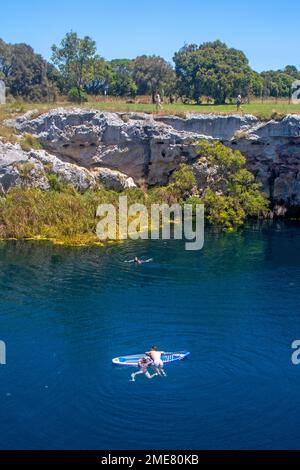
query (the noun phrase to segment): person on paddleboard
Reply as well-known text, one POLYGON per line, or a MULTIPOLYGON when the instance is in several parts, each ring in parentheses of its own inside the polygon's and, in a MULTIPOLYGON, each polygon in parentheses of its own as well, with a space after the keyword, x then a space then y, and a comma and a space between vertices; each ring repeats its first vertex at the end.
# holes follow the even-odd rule
POLYGON ((151 358, 149 356, 147 357, 146 357, 139 359, 138 363, 139 371, 131 374, 131 381, 135 382, 135 378, 137 375, 144 374, 149 379, 151 379, 159 374, 156 371, 155 373, 151 375, 148 370, 149 367, 152 366, 153 362, 151 358))
POLYGON ((166 376, 166 374, 164 370, 164 366, 161 356, 165 354, 166 353, 162 351, 158 351, 157 347, 156 346, 152 346, 150 351, 145 353, 145 354, 151 358, 153 362, 153 366, 158 375, 167 377, 166 376))

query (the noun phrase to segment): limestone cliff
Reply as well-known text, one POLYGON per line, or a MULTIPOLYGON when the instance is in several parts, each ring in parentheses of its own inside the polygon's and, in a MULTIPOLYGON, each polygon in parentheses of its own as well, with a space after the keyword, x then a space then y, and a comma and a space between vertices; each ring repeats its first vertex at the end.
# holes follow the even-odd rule
MULTIPOLYGON (((300 115, 289 115, 281 121, 260 122, 252 115, 188 115, 186 119, 173 116, 157 116, 135 113, 110 113, 93 110, 73 109, 74 110, 57 109, 31 120, 30 114, 6 123, 17 128, 19 132, 32 134, 38 137, 45 150, 26 153, 16 146, 5 144, 0 145, 0 183, 5 191, 11 184, 17 184, 16 167, 12 161, 31 160, 37 168, 48 162, 52 163, 52 170, 62 178, 82 190, 100 180, 107 186, 117 189, 143 183, 151 184, 164 184, 180 162, 194 163, 196 156, 194 144, 202 137, 209 139, 218 139, 226 145, 239 150, 246 156, 248 168, 254 173, 275 206, 289 209, 290 213, 300 213, 300 115)), ((46 182, 40 181, 39 185, 45 186, 46 182)))

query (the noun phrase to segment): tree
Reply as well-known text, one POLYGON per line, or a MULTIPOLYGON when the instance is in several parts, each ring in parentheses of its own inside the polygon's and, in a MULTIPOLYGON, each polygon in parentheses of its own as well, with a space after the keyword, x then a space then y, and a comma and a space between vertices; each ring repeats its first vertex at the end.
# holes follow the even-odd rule
POLYGON ((153 102, 155 102, 155 94, 158 92, 162 94, 171 96, 175 89, 175 84, 176 78, 172 66, 161 57, 155 55, 151 56, 142 55, 135 59, 133 67, 133 76, 138 88, 138 94, 144 95, 149 93, 152 97, 153 102))
POLYGON ((293 66, 288 66, 283 70, 279 70, 275 71, 273 70, 261 72, 261 76, 264 84, 264 96, 281 97, 289 97, 291 92, 291 88, 292 84, 297 78, 300 79, 300 72, 298 72, 297 68, 293 66))
POLYGON ((52 61, 59 69, 65 81, 65 87, 68 91, 73 87, 77 88, 78 97, 78 101, 81 101, 82 92, 84 88, 93 78, 94 62, 98 56, 96 54, 96 43, 88 36, 81 38, 74 32, 69 32, 62 40, 60 46, 52 45, 52 61))
POLYGON ((29 46, 25 44, 7 44, 2 40, 0 40, 0 78, 4 79, 9 92, 12 96, 32 101, 43 101, 55 99, 57 92, 57 87, 49 68, 49 64, 29 46))
POLYGON ((247 217, 256 217, 267 214, 268 210, 268 201, 265 195, 261 191, 261 185, 255 182, 255 176, 245 168, 246 159, 239 151, 235 151, 225 146, 219 142, 209 142, 205 140, 201 140, 198 145, 197 152, 199 156, 198 167, 198 181, 202 181, 199 188, 200 194, 200 200, 205 206, 206 216, 209 222, 221 225, 227 229, 231 230, 236 226, 242 225, 247 217))
POLYGON ((284 70, 284 74, 285 73, 290 76, 296 79, 300 79, 300 71, 298 71, 297 67, 293 65, 287 65, 284 70))
POLYGON ((0 78, 3 78, 8 79, 11 73, 13 65, 12 52, 12 46, 8 44, 6 44, 1 38, 0 41, 0 78))
POLYGON ((219 41, 205 43, 199 46, 193 44, 184 46, 174 57, 175 69, 178 80, 178 92, 181 97, 191 99, 200 102, 202 96, 208 96, 213 98, 216 104, 224 104, 227 98, 234 97, 240 93, 244 96, 248 96, 253 87, 259 87, 257 74, 255 74, 248 64, 248 60, 242 51, 232 48, 228 48, 227 45, 219 41))
POLYGON ((115 96, 136 96, 138 88, 134 80, 133 75, 133 67, 134 61, 127 59, 113 59, 110 63, 113 73, 111 84, 110 93, 115 96))
POLYGON ((105 59, 101 57, 97 56, 93 62, 92 71, 92 80, 85 86, 88 92, 95 95, 104 94, 107 92, 110 92, 111 83, 113 79, 113 71, 111 66, 109 62, 105 61, 105 59))
POLYGON ((64 89, 64 81, 62 76, 60 72, 53 64, 49 63, 47 63, 47 76, 49 81, 52 85, 56 87, 57 91, 62 94, 64 89))

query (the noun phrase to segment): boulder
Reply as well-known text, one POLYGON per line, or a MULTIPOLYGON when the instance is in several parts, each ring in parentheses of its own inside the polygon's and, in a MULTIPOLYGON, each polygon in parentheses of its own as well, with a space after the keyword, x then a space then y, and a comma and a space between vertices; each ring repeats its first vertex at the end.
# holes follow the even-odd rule
POLYGON ((126 189, 135 188, 137 187, 133 179, 122 173, 118 171, 107 169, 109 168, 101 168, 94 171, 94 174, 97 179, 106 189, 111 190, 118 191, 122 191, 126 189))
POLYGON ((82 192, 96 187, 99 182, 104 185, 105 188, 117 191, 136 187, 134 180, 126 174, 106 168, 90 169, 90 170, 72 163, 66 162, 55 156, 50 154, 44 150, 33 150, 29 152, 23 151, 19 144, 4 143, 0 141, 0 193, 6 193, 10 188, 23 186, 39 188, 43 190, 48 190, 52 187, 49 181, 49 175, 56 175, 58 180, 67 184, 82 192))
POLYGON ((77 165, 70 163, 61 161, 60 159, 42 150, 40 151, 32 151, 31 155, 43 165, 44 170, 47 174, 51 174, 56 175, 59 181, 63 182, 68 185, 72 186, 80 192, 83 192, 91 188, 91 189, 95 187, 97 182, 93 174, 88 170, 77 165))
POLYGON ((44 173, 43 165, 29 153, 23 151, 18 144, 14 145, 9 143, 5 144, 0 141, 0 192, 4 193, 12 187, 18 187, 22 186, 39 188, 43 190, 49 189, 50 185, 44 173))

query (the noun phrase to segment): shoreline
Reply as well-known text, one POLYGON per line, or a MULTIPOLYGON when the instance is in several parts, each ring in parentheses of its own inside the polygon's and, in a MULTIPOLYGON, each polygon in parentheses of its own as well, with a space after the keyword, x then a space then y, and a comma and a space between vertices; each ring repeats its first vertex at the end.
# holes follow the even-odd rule
MULTIPOLYGON (((22 237, 18 238, 14 237, 8 237, 6 238, 0 237, 0 242, 37 242, 46 243, 55 246, 59 246, 73 248, 87 248, 91 247, 106 248, 110 246, 124 245, 126 242, 145 241, 156 241, 158 239, 151 239, 151 235, 147 238, 140 238, 136 240, 130 238, 126 239, 121 239, 101 241, 95 236, 93 239, 89 236, 76 237, 76 236, 68 238, 61 238, 45 237, 37 235, 32 237, 22 237)), ((224 230, 224 228, 215 224, 205 224, 205 232, 208 228, 211 231, 226 235, 230 235, 239 232, 246 232, 249 227, 259 225, 262 230, 265 224, 272 225, 277 223, 284 224, 292 223, 300 226, 300 218, 277 218, 273 219, 269 218, 262 218, 257 220, 251 219, 247 220, 242 226, 237 227, 232 230, 224 230)), ((170 240, 164 240, 165 241, 175 240, 171 237, 170 240)), ((158 241, 163 241, 160 237, 158 241)), ((184 238, 181 240, 184 242, 184 238)))

